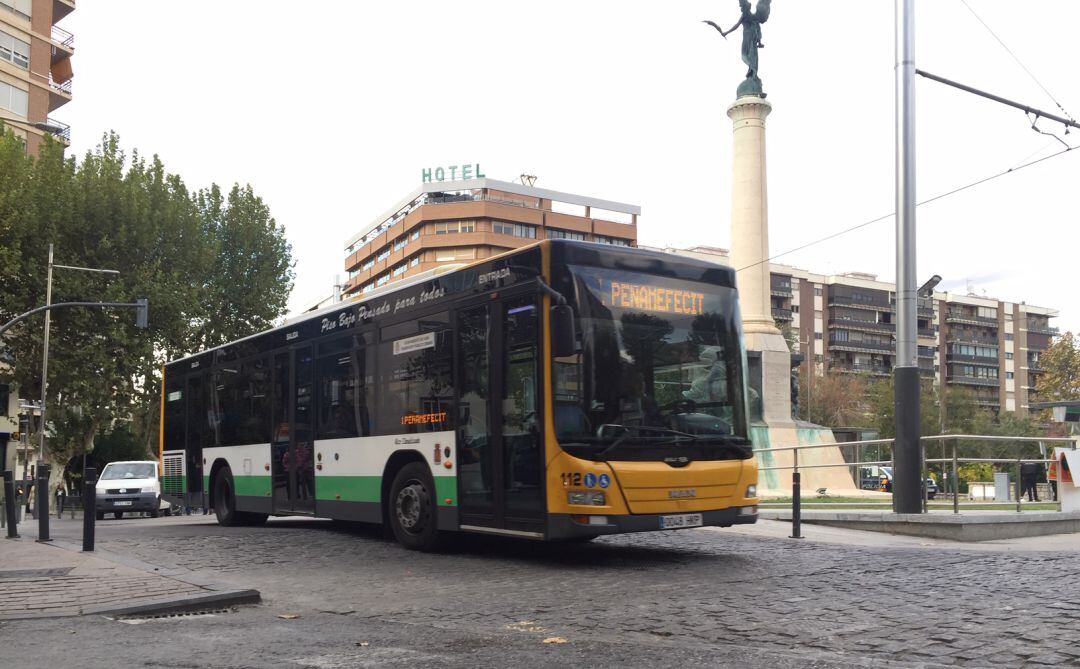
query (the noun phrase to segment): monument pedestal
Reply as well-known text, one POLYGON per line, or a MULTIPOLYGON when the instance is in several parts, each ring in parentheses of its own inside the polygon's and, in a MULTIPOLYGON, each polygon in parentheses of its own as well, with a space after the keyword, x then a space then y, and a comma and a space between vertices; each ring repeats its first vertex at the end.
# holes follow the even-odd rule
MULTIPOLYGON (((726 110, 733 123, 733 178, 731 220, 731 261, 736 270, 745 346, 752 357, 760 356, 760 381, 751 378, 751 385, 760 395, 761 417, 754 416, 751 435, 755 448, 783 447, 814 444, 836 444, 830 429, 806 423, 797 423, 792 417, 791 392, 791 358, 789 346, 772 318, 769 261, 765 121, 773 106, 762 97, 742 95, 726 110)), ((839 448, 806 449, 800 452, 799 465, 837 463, 838 467, 816 467, 803 471, 803 488, 812 492, 821 487, 831 491, 850 490, 856 488, 839 448)), ((761 471, 758 484, 762 489, 782 491, 791 489, 791 469, 761 471)), ((763 467, 792 465, 794 456, 792 451, 762 454, 758 461, 763 467)))

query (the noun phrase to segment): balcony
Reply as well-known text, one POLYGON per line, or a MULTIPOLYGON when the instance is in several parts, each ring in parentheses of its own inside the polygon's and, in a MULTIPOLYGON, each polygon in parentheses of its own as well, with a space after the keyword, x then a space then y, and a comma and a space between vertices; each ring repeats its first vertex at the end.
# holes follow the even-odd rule
POLYGON ((51 40, 53 44, 53 62, 64 57, 70 56, 73 52, 74 35, 68 31, 55 25, 51 29, 51 40), (61 56, 56 56, 59 48, 61 56))
POLYGON ((1027 328, 1029 332, 1050 335, 1058 335, 1060 331, 1059 327, 1054 327, 1044 324, 1031 324, 1029 323, 1027 328))
POLYGON ((995 318, 988 318, 960 312, 949 312, 946 317, 946 323, 958 323, 974 325, 982 327, 991 327, 996 329, 998 326, 998 320, 995 318))
POLYGON ((830 338, 828 344, 831 349, 861 352, 894 352, 894 346, 892 342, 888 343, 882 343, 858 341, 842 341, 830 338))
POLYGON ((829 322, 828 328, 837 328, 886 333, 893 333, 895 330, 895 324, 838 317, 832 317, 829 322))
POLYGON ((54 23, 59 21, 75 10, 75 0, 53 0, 53 5, 52 20, 54 23))
POLYGON ((61 128, 61 132, 52 134, 62 143, 66 146, 70 146, 71 139, 70 126, 67 124, 48 116, 47 121, 48 124, 61 128))
POLYGON ((988 387, 986 386, 995 387, 999 386, 999 379, 977 377, 957 376, 950 373, 947 376, 947 382, 956 384, 988 387))
POLYGON ((887 302, 875 302, 857 301, 850 297, 844 296, 834 295, 830 292, 828 299, 828 306, 842 306, 879 311, 888 311, 890 312, 894 310, 893 306, 887 302))
POLYGON ((774 319, 781 321, 793 321, 793 313, 791 309, 773 307, 771 311, 774 319))
POLYGON ((946 353, 946 359, 950 362, 962 362, 985 366, 999 367, 999 359, 995 357, 968 355, 950 353, 946 353))
POLYGON ((829 366, 830 370, 846 373, 861 373, 880 376, 887 376, 892 374, 893 370, 890 366, 878 364, 873 364, 842 362, 830 362, 829 366))
POLYGON ((961 333, 955 333, 950 331, 946 335, 946 339, 947 343, 954 343, 984 345, 997 346, 999 342, 996 337, 977 337, 961 333))
POLYGON ((789 281, 783 283, 777 282, 775 283, 771 283, 770 288, 771 295, 782 297, 793 297, 792 287, 789 281))
POLYGON ((53 111, 59 107, 71 101, 72 95, 72 78, 65 81, 57 81, 50 72, 48 84, 50 89, 49 100, 49 112, 53 111))

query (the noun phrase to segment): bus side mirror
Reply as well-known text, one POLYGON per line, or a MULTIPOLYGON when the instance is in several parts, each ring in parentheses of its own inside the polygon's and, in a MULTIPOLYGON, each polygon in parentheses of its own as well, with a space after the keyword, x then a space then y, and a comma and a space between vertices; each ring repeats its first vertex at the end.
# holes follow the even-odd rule
POLYGON ((562 357, 574 355, 577 349, 573 310, 568 304, 556 305, 551 308, 552 338, 552 356, 557 357, 562 357))

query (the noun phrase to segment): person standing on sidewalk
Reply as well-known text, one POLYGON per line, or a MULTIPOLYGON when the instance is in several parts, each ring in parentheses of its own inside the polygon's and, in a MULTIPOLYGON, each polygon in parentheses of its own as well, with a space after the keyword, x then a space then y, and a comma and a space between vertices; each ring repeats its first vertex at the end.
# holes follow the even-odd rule
POLYGON ((1058 463, 1056 457, 1056 453, 1052 451, 1047 476, 1049 486, 1051 495, 1051 501, 1058 501, 1057 479, 1058 477, 1058 463))
POLYGON ((1021 487, 1021 498, 1026 494, 1029 502, 1036 501, 1040 501, 1038 497, 1036 486, 1038 477, 1038 467, 1036 462, 1023 462, 1020 467, 1021 487))
POLYGON ((55 495, 56 495, 56 503, 59 520, 62 516, 62 515, 67 495, 62 482, 57 484, 55 495))

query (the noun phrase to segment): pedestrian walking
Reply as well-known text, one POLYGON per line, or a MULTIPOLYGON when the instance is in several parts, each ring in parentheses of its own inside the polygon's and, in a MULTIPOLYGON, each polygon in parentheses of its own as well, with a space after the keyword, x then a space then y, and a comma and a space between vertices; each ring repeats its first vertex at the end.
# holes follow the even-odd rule
POLYGON ((58 483, 56 489, 55 496, 56 494, 56 503, 58 515, 58 519, 62 518, 62 515, 67 495, 62 483, 58 483))

